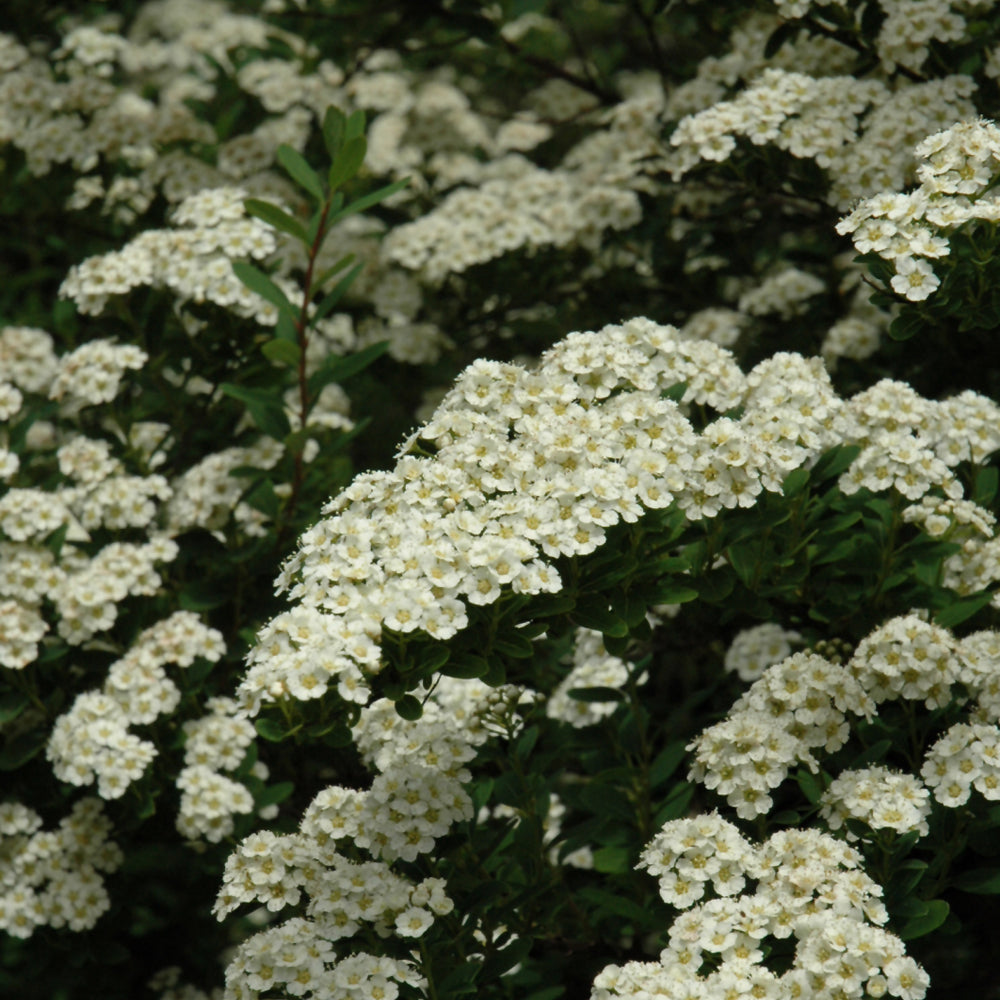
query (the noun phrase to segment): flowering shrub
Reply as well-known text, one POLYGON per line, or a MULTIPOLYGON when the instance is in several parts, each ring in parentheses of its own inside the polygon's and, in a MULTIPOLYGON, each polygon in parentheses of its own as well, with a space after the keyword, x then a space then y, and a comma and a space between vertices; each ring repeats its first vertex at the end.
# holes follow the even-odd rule
POLYGON ((1000 381, 989 347, 997 322, 993 275, 1000 15, 977 0, 763 0, 755 4, 362 4, 352 0, 159 0, 51 11, 16 1, 0 43, 6 260, 18 263, 0 298, 0 987, 37 997, 278 998, 818 997, 999 996, 987 962, 1000 891, 995 840, 1000 821, 1000 497, 1000 381))

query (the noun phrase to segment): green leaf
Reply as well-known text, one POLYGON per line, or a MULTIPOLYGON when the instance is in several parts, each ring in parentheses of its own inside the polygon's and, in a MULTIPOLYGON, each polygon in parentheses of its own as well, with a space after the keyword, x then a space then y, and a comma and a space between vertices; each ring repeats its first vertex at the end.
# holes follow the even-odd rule
MULTIPOLYGON (((812 478, 816 481, 836 477, 848 469, 851 464, 860 453, 861 447, 857 445, 838 445, 825 452, 818 460, 811 471, 812 478)), ((851 512, 852 522, 857 519, 855 512, 851 512)))
POLYGON ((17 718, 30 702, 28 696, 20 692, 8 691, 0 695, 0 726, 17 718))
POLYGON ((401 190, 409 184, 411 178, 407 177, 376 190, 351 202, 333 216, 327 223, 331 225, 351 215, 363 212, 401 190))
POLYGON ((423 709, 421 701, 410 693, 395 701, 394 706, 398 715, 405 720, 410 721, 415 721, 420 719, 423 713, 423 709))
POLYGON ((595 851, 593 855, 595 870, 602 873, 613 874, 627 872, 630 868, 630 851, 623 847, 605 846, 595 851))
POLYGON ((808 483, 810 478, 810 472, 803 468, 798 468, 789 473, 785 478, 783 482, 782 489, 783 495, 787 498, 794 497, 802 491, 808 483))
POLYGON ((971 617, 992 601, 992 594, 985 593, 957 601, 936 613, 934 617, 935 623, 946 628, 952 628, 971 617))
POLYGON ((34 757, 45 747, 49 734, 44 730, 35 729, 24 733, 7 743, 0 752, 0 771, 8 771, 15 770, 34 757))
POLYGON ((820 781, 812 774, 808 771, 800 768, 795 775, 795 779, 806 798, 812 804, 818 802, 823 793, 823 787, 820 781))
POLYGON ((258 734, 264 739, 271 742, 280 742, 287 736, 286 731, 283 725, 275 719, 264 717, 256 719, 254 723, 255 728, 258 734))
POLYGON ((244 403, 258 427, 265 433, 276 440, 282 441, 290 433, 291 428, 280 398, 277 392, 247 387, 229 383, 223 383, 220 388, 224 394, 244 403))
POLYGON ((276 157, 279 163, 296 183, 318 201, 324 201, 324 192, 320 178, 300 153, 287 144, 283 144, 277 149, 276 157))
POLYGON ((359 135, 345 142, 341 150, 331 166, 328 177, 329 190, 334 191, 356 175, 362 166, 367 150, 367 143, 364 135, 359 135))
POLYGON ((185 585, 179 592, 178 596, 180 607, 185 610, 194 611, 207 611, 221 606, 231 601, 231 596, 216 584, 199 580, 195 580, 185 585))
POLYGON ((461 679, 468 679, 484 677, 489 671, 490 667, 489 662, 483 657, 468 654, 464 654, 450 660, 439 670, 443 675, 461 679))
POLYGON ((628 634, 627 624, 615 615, 610 608, 607 599, 588 595, 580 598, 571 614, 571 618, 576 625, 616 636, 623 636, 628 634))
POLYGON ((322 133, 327 152, 331 161, 336 158, 343 142, 346 123, 346 117, 342 111, 334 106, 326 108, 322 124, 322 133))
POLYGON ((588 887, 580 890, 578 896, 600 910, 635 922, 641 927, 645 927, 656 917, 650 910, 630 899, 618 896, 611 892, 593 887, 588 887))
POLYGON ((291 795, 294 790, 294 783, 286 781, 274 784, 267 787, 255 798, 255 806, 259 809, 272 805, 276 805, 284 801, 291 795))
POLYGON ((482 965, 482 982, 491 983, 527 958, 533 945, 533 939, 529 937, 519 937, 497 952, 482 965))
POLYGON ((989 466, 978 470, 976 476, 972 499, 974 503, 984 507, 989 507, 996 496, 1000 482, 1000 474, 996 467, 989 466))
POLYGON ((259 511, 272 519, 277 519, 281 506, 281 500, 275 491, 272 479, 268 478, 254 485, 243 497, 244 502, 254 509, 259 511))
POLYGON ((374 361, 388 350, 389 341, 381 341, 353 354, 341 357, 333 355, 328 356, 308 381, 309 396, 314 397, 328 384, 335 382, 340 383, 371 365, 374 361))
POLYGON ((269 225, 296 238, 303 243, 307 243, 305 228, 300 221, 271 203, 252 198, 244 200, 244 207, 248 214, 265 222, 269 225))
POLYGON ((677 583, 666 583, 654 589, 652 604, 678 604, 687 603, 698 598, 699 591, 689 586, 685 586, 677 583))
POLYGON ((302 354, 298 344, 285 339, 276 338, 265 343, 262 348, 262 352, 268 360, 289 367, 296 367, 302 354))
POLYGON ((244 261, 233 261, 232 266, 233 272, 241 282, 254 292, 276 307, 280 313, 285 315, 295 323, 298 319, 298 312, 281 289, 277 286, 269 276, 254 266, 244 261))
POLYGON ((906 923, 900 932, 900 938, 906 942, 930 933, 942 925, 947 919, 950 912, 950 906, 945 900, 936 899, 927 902, 923 913, 912 918, 906 923))
POLYGON ((364 134, 366 124, 366 120, 364 111, 359 109, 355 111, 346 119, 344 131, 344 142, 345 144, 351 140, 364 134))
POLYGON ((314 287, 320 288, 332 277, 351 264, 355 259, 355 254, 351 253, 339 259, 335 264, 328 268, 320 275, 315 280, 314 287))
POLYGON ((769 60, 779 51, 786 41, 793 39, 801 30, 801 24, 796 20, 783 20, 775 30, 769 36, 764 49, 764 59, 769 60))
POLYGON ((1000 894, 1000 869, 976 869, 961 874, 953 880, 953 884, 958 888, 967 893, 987 895, 1000 894))
POLYGON ((649 774, 650 787, 654 789, 666 782, 677 769, 687 753, 685 741, 675 741, 664 748, 653 761, 650 767, 649 774))
POLYGON ((502 637, 498 636, 493 643, 493 649, 503 655, 516 659, 527 659, 534 654, 535 648, 531 641, 516 631, 508 631, 502 637))
POLYGON ((917 313, 907 310, 893 320, 888 329, 889 337, 897 341, 905 341, 910 339, 926 326, 925 320, 917 313))
POLYGON ((679 818, 686 814, 695 791, 695 785, 686 781, 674 785, 663 804, 657 811, 653 821, 654 827, 658 828, 668 821, 679 818))
POLYGON ((586 703, 599 703, 620 702, 625 700, 625 695, 619 689, 608 687, 594 686, 592 687, 574 688, 567 692, 569 698, 586 703))
POLYGON ((310 319, 310 325, 314 324, 325 318, 335 307, 363 268, 364 264, 360 263, 352 268, 322 300, 310 319))

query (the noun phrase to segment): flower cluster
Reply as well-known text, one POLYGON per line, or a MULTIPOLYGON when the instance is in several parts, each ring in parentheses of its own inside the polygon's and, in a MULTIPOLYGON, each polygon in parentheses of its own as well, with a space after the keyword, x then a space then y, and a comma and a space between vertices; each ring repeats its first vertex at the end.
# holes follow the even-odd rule
POLYGON ((888 919, 878 886, 863 872, 861 855, 832 836, 808 829, 778 832, 761 845, 751 845, 734 826, 714 813, 667 823, 643 853, 640 865, 659 877, 662 898, 684 911, 672 922, 668 943, 655 962, 636 962, 608 966, 595 978, 591 1000, 655 995, 716 996, 736 995, 865 997, 890 995, 906 1000, 921 1000, 930 978, 910 956, 899 938, 881 927, 888 919), (795 939, 794 956, 789 969, 776 973, 767 965, 768 939, 795 939), (720 896, 697 904, 710 880, 720 896), (756 883, 754 891, 741 893, 748 878, 756 883))
POLYGON ((814 653, 799 652, 767 668, 734 705, 726 719, 704 730, 689 746, 696 758, 689 777, 722 794, 742 818, 751 818, 768 813, 773 803, 769 792, 781 784, 794 764, 801 761, 814 770, 819 769, 813 750, 822 748, 831 754, 845 744, 850 730, 847 714, 873 716, 875 706, 872 699, 848 669, 814 653))
MULTIPOLYGON (((864 769, 841 772, 825 791, 821 800, 821 813, 832 830, 840 829, 846 819, 857 819, 873 830, 887 829, 902 833, 913 831, 924 837, 929 833, 927 818, 931 811, 930 794, 921 782, 911 775, 895 773, 884 767, 872 767, 864 769)), ((856 839, 856 835, 848 831, 848 839, 856 839)))
POLYGON ((47 755, 58 779, 76 785, 90 785, 97 779, 100 796, 106 800, 123 796, 129 785, 140 777, 157 752, 153 744, 128 731, 131 726, 152 723, 159 715, 171 712, 180 701, 180 690, 166 675, 163 665, 173 663, 188 668, 198 656, 216 662, 225 650, 220 633, 203 625, 193 613, 181 611, 143 631, 126 654, 111 665, 102 690, 79 694, 69 711, 57 718, 47 745, 47 755))
POLYGON ((101 874, 115 872, 124 859, 117 845, 107 838, 112 826, 99 799, 86 798, 77 802, 72 811, 53 831, 42 830, 42 818, 31 808, 16 802, 0 803, 0 929, 16 937, 27 938, 41 925, 78 931, 91 928, 111 904, 101 874))
POLYGON ((1000 202, 988 192, 994 181, 1000 156, 1000 129, 991 122, 981 119, 961 122, 922 140, 915 148, 919 186, 907 193, 885 191, 864 200, 837 224, 837 232, 850 235, 860 253, 874 253, 894 263, 896 274, 890 281, 893 290, 910 301, 924 301, 938 288, 941 280, 930 262, 951 254, 950 235, 957 231, 967 231, 981 221, 991 225, 1000 219, 1000 202))

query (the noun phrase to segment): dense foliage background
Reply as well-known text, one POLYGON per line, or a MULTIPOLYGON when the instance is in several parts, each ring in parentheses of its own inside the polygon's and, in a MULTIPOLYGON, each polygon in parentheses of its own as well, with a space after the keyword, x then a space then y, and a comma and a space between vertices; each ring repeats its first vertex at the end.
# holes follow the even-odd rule
POLYGON ((0 28, 0 799, 0 988, 25 997, 304 998, 824 998, 1000 996, 990 961, 1000 925, 1000 677, 998 495, 1000 368, 995 362, 1000 15, 987 0, 825 0, 428 3, 297 0, 40 4, 11 0, 0 28))

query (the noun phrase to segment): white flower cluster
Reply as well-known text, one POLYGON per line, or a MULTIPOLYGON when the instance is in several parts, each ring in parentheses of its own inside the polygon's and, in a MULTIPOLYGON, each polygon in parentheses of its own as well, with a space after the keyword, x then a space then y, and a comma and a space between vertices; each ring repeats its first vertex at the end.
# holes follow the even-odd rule
POLYGON ((0 803, 0 929, 15 937, 28 938, 39 925, 81 931, 93 927, 98 919, 111 905, 101 874, 115 872, 124 859, 117 845, 107 838, 112 824, 103 812, 103 804, 96 798, 85 798, 76 803, 70 814, 62 820, 55 831, 42 830, 42 819, 33 809, 16 802, 0 803))
POLYGON ((787 997, 837 997, 850 1000, 889 994, 905 1000, 921 1000, 930 978, 906 952, 901 939, 879 927, 889 918, 880 900, 883 890, 864 873, 859 852, 828 835, 811 829, 780 831, 759 846, 748 843, 732 825, 714 813, 668 822, 644 851, 639 865, 659 877, 662 898, 685 911, 670 926, 669 942, 656 961, 607 966, 595 979, 590 1000, 639 999, 653 995, 711 998, 733 996, 787 997), (767 966, 768 940, 793 938, 796 946, 790 968, 778 974, 767 966), (721 896, 696 904, 710 881, 721 896), (756 889, 740 895, 748 879, 756 881, 756 889))
POLYGON ((914 830, 926 836, 931 790, 937 801, 952 808, 966 802, 974 788, 989 800, 1000 800, 1000 681, 994 665, 1000 653, 1000 633, 981 630, 959 641, 947 630, 914 613, 889 619, 862 640, 845 666, 836 665, 812 653, 798 653, 769 668, 734 705, 727 718, 703 731, 688 747, 696 753, 690 777, 723 794, 741 817, 752 818, 767 812, 772 803, 768 792, 782 782, 796 761, 817 770, 813 749, 837 750, 847 742, 850 726, 846 714, 871 718, 878 704, 899 699, 922 701, 928 710, 942 709, 956 700, 970 705, 969 721, 955 724, 928 750, 921 773, 924 785, 914 776, 894 773, 882 766, 841 773, 824 793, 822 813, 834 830, 852 817, 875 829, 914 830))
POLYGON ((148 359, 148 355, 135 345, 119 345, 110 340, 98 339, 88 342, 60 358, 49 392, 51 398, 66 401, 77 406, 94 405, 110 402, 118 393, 124 372, 128 369, 141 369, 148 359))
POLYGON ((860 641, 847 665, 848 669, 875 702, 899 699, 923 701, 928 709, 947 707, 952 698, 952 688, 963 676, 963 664, 956 641, 948 630, 930 623, 915 614, 891 618, 860 641))
POLYGON ((197 656, 216 662, 225 650, 220 633, 203 625, 192 612, 180 611, 142 632, 126 655, 112 664, 102 689, 78 694, 70 709, 55 721, 46 750, 57 779, 76 785, 90 785, 97 779, 99 795, 106 800, 120 797, 143 773, 158 751, 154 745, 129 731, 130 726, 152 723, 159 715, 171 712, 180 700, 180 690, 166 675, 163 666, 171 662, 187 668, 197 656))
POLYGON ((927 752, 921 775, 937 801, 950 808, 956 808, 969 800, 972 790, 976 790, 988 801, 1000 801, 1000 727, 994 724, 959 723, 952 726, 927 752))
POLYGON ((251 998, 279 983, 289 983, 301 975, 304 988, 284 987, 297 995, 352 997, 361 994, 338 992, 344 971, 362 956, 341 958, 333 943, 353 937, 366 923, 382 936, 420 937, 435 919, 453 910, 442 880, 434 878, 413 884, 390 868, 395 859, 410 861, 433 850, 434 844, 456 821, 472 819, 472 803, 462 785, 472 777, 463 766, 489 736, 483 719, 494 709, 495 692, 480 682, 442 678, 425 700, 423 717, 414 723, 401 720, 391 702, 383 699, 363 709, 356 730, 356 742, 366 764, 376 772, 369 790, 332 786, 321 791, 307 809, 298 833, 280 836, 265 831, 245 839, 227 863, 215 912, 221 918, 244 903, 259 902, 275 912, 306 897, 305 919, 295 918, 250 939, 239 948, 227 972, 227 998, 251 998), (293 962, 274 959, 277 943, 286 940, 292 928, 301 947, 293 962), (375 860, 351 860, 360 853, 375 860))
MULTIPOLYGON (((816 77, 810 75, 816 63, 803 63, 808 72, 789 71, 770 65, 758 74, 747 72, 748 83, 734 99, 718 101, 719 91, 709 92, 717 103, 682 118, 670 139, 675 148, 665 162, 675 181, 704 161, 725 161, 735 150, 738 136, 755 145, 772 144, 799 158, 810 158, 826 170, 830 183, 829 202, 845 209, 861 195, 866 196, 887 188, 898 189, 913 175, 912 147, 930 133, 960 119, 976 115, 976 108, 969 99, 976 87, 970 76, 956 75, 919 83, 897 82, 892 88, 877 80, 860 80, 851 75, 816 77)), ((732 80, 720 70, 721 77, 731 86, 732 80)))
POLYGON ((808 300, 825 291, 827 287, 822 280, 813 275, 794 267, 786 267, 762 280, 759 285, 743 293, 738 302, 739 310, 751 315, 777 314, 784 319, 789 319, 806 311, 808 300))
MULTIPOLYGON (((80 312, 99 316, 112 296, 125 294, 138 286, 167 287, 182 302, 212 302, 266 326, 277 323, 278 309, 245 286, 232 271, 232 259, 263 259, 272 253, 277 245, 273 228, 246 213, 243 204, 248 191, 235 187, 216 187, 189 195, 174 209, 171 229, 146 229, 120 250, 89 258, 71 269, 60 289, 60 296, 73 300, 80 312)), ((293 283, 279 278, 278 283, 293 302, 301 293, 293 283)))
POLYGON ((608 526, 637 520, 645 510, 676 504, 692 521, 753 504, 763 490, 778 491, 785 476, 836 444, 862 443, 866 446, 840 481, 842 490, 894 488, 915 501, 936 487, 961 496, 952 466, 988 453, 1000 427, 995 403, 971 393, 938 403, 923 399, 903 383, 883 382, 847 401, 837 398, 821 361, 780 352, 743 375, 727 351, 710 342, 680 338, 676 330, 638 318, 594 333, 572 334, 546 353, 537 370, 478 360, 461 375, 431 418, 404 446, 395 470, 362 474, 324 510, 326 517, 302 535, 299 552, 284 567, 278 583, 298 604, 263 627, 237 698, 252 715, 266 699, 322 696, 330 683, 347 685, 350 701, 364 698, 358 677, 381 670, 381 628, 448 639, 467 626, 470 606, 492 604, 506 587, 524 595, 558 591, 562 582, 548 559, 591 553, 604 542, 608 526), (688 404, 702 404, 722 412, 742 406, 740 419, 717 418, 698 435, 683 413, 688 404), (663 391, 680 382, 687 383, 681 407, 662 398, 663 391), (884 453, 891 443, 893 456, 914 456, 914 464, 897 468, 884 453), (409 454, 417 443, 431 455, 409 454), (973 446, 964 439, 975 428, 973 446))
POLYGON ((873 716, 875 704, 849 670, 814 653, 799 652, 767 668, 735 704, 726 719, 704 730, 687 748, 696 753, 689 777, 724 796, 740 817, 750 819, 768 813, 774 803, 769 792, 781 785, 794 763, 804 763, 813 770, 819 769, 813 750, 821 748, 832 754, 846 743, 850 729, 846 714, 873 716))
MULTIPOLYGON (((888 829, 900 833, 915 831, 922 837, 930 833, 927 819, 931 810, 929 790, 916 778, 908 774, 896 773, 884 767, 870 767, 862 769, 841 772, 831 783, 821 797, 821 814, 831 829, 839 830, 847 819, 857 819, 873 830, 888 829)), ((856 835, 847 831, 848 840, 857 839, 856 835)))
POLYGON ((849 234, 860 253, 874 252, 895 264, 896 274, 891 280, 892 289, 910 301, 924 301, 941 283, 929 261, 951 254, 950 234, 978 220, 991 224, 1000 219, 1000 199, 987 192, 1000 169, 1000 130, 991 122, 981 119, 961 122, 921 140, 913 152, 921 162, 916 171, 921 184, 908 194, 885 191, 864 200, 837 224, 838 233, 849 234))
POLYGON ((791 644, 799 641, 803 637, 797 631, 785 629, 777 623, 768 622, 740 631, 731 642, 725 656, 724 664, 727 672, 736 672, 741 680, 748 682, 756 681, 763 673, 766 668, 788 657, 792 652, 791 644))
POLYGON ((863 488, 877 493, 892 489, 912 501, 918 501, 934 488, 940 489, 950 499, 960 499, 963 490, 952 470, 963 461, 979 461, 1000 445, 1000 428, 995 422, 1000 415, 1000 406, 987 397, 968 391, 942 401, 926 400, 905 383, 884 379, 852 398, 851 405, 856 421, 854 442, 862 445, 862 451, 839 480, 840 491, 849 495, 863 488))
POLYGON ((509 176, 487 181, 477 188, 463 188, 448 195, 439 206, 417 220, 394 228, 385 241, 384 252, 388 260, 420 273, 427 283, 438 286, 449 274, 461 272, 523 247, 531 254, 544 247, 565 248, 575 243, 596 251, 606 229, 628 229, 641 219, 641 208, 636 193, 609 184, 585 183, 566 171, 545 171, 524 161, 509 176))
MULTIPOLYGON (((614 712, 618 703, 614 701, 600 702, 589 702, 572 698, 570 692, 576 689, 596 687, 621 688, 628 679, 629 667, 623 660, 607 653, 601 633, 588 629, 577 629, 574 642, 572 669, 549 696, 546 705, 546 714, 551 718, 567 722, 575 728, 580 728, 593 725, 614 712)), ((636 683, 643 683, 648 675, 643 674, 636 683)))
POLYGON ((167 525, 171 533, 178 534, 197 528, 220 532, 233 519, 243 533, 252 536, 264 534, 265 515, 241 500, 248 484, 245 479, 231 475, 231 471, 242 467, 265 470, 275 467, 283 452, 282 444, 262 434, 256 441, 246 446, 234 446, 209 455, 183 472, 172 483, 173 494, 166 508, 167 525))

